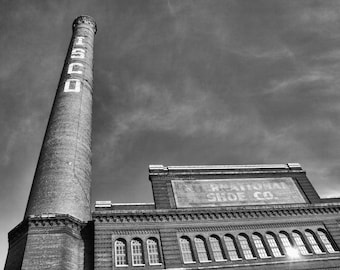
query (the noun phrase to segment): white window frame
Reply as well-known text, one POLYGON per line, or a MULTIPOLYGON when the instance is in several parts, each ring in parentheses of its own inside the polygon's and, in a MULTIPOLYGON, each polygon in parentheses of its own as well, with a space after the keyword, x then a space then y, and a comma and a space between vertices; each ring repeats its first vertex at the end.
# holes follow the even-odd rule
POLYGON ((131 250, 131 257, 132 265, 135 266, 145 266, 145 262, 143 246, 143 241, 139 238, 135 238, 130 241, 131 250), (135 253, 134 250, 134 242, 132 241, 135 241, 139 243, 140 245, 140 253, 135 253), (142 263, 135 263, 134 256, 140 256, 142 260, 142 263))
POLYGON ((159 241, 156 238, 152 237, 146 240, 147 245, 147 249, 149 264, 152 265, 162 265, 161 260, 159 245, 159 241), (152 262, 152 258, 151 255, 157 255, 158 261, 159 262, 152 262), (150 252, 150 247, 156 250, 156 252, 150 252), (151 244, 150 242, 152 241, 153 243, 151 244), (154 246, 152 247, 151 245, 153 244, 154 246))
POLYGON ((127 267, 128 265, 128 260, 127 247, 127 243, 125 239, 124 239, 118 238, 120 239, 116 239, 114 243, 114 250, 115 262, 115 266, 118 267, 127 267), (116 259, 122 255, 117 253, 117 244, 118 242, 122 243, 124 245, 124 249, 125 253, 124 254, 125 260, 125 264, 118 264, 117 262, 118 260, 116 259))

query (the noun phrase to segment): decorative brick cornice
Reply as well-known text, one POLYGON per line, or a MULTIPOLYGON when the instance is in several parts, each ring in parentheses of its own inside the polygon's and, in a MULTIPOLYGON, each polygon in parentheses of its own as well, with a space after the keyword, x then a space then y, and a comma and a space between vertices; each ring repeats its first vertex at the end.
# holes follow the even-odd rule
POLYGON ((140 235, 144 234, 149 235, 155 235, 159 234, 159 230, 151 229, 139 229, 135 230, 117 230, 113 231, 113 234, 118 235, 140 235))
POLYGON ((135 211, 97 211, 93 213, 93 221, 101 223, 131 223, 135 222, 139 223, 144 222, 154 222, 158 223, 175 222, 209 221, 237 220, 238 219, 257 219, 279 217, 289 217, 306 216, 325 215, 340 214, 340 204, 320 204, 310 205, 300 204, 298 205, 288 205, 276 207, 259 207, 253 208, 247 207, 243 209, 215 209, 210 208, 200 209, 167 209, 135 211))
POLYGON ((79 24, 85 24, 83 23, 91 25, 94 29, 95 34, 97 31, 97 26, 95 20, 90 16, 86 15, 82 15, 78 17, 74 20, 72 27, 73 27, 73 29, 79 24))
POLYGON ((33 216, 29 216, 27 221, 28 223, 28 234, 40 234, 48 232, 49 233, 64 233, 76 238, 81 239, 81 233, 87 223, 85 223, 69 215, 63 215, 47 214, 49 215, 33 216))
POLYGON ((49 214, 45 215, 41 215, 37 216, 36 215, 32 215, 25 219, 13 229, 8 233, 8 236, 10 243, 14 243, 21 237, 25 234, 32 232, 32 230, 37 229, 47 229, 45 228, 54 229, 60 229, 75 232, 73 233, 79 234, 82 229, 87 225, 83 222, 69 215, 49 214))
POLYGON ((187 227, 182 227, 178 229, 178 232, 186 233, 187 232, 207 232, 232 231, 239 230, 243 231, 248 230, 267 230, 280 228, 284 228, 295 227, 293 228, 302 227, 309 227, 309 228, 313 226, 323 226, 322 222, 312 221, 308 222, 300 222, 296 221, 298 222, 278 223, 255 224, 243 225, 237 225, 221 226, 187 227))
POLYGON ((36 228, 57 227, 65 227, 69 228, 73 230, 79 231, 84 227, 86 223, 84 223, 78 219, 75 218, 69 215, 57 215, 51 214, 53 215, 48 215, 30 216, 28 219, 28 224, 29 228, 36 228))

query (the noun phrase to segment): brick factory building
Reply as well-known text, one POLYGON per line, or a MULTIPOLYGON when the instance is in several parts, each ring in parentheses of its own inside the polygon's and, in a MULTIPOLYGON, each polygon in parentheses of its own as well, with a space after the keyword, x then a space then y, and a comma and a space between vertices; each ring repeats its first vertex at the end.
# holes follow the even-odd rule
POLYGON ((93 83, 93 48, 96 25, 90 16, 80 16, 73 22, 73 33, 44 139, 23 221, 9 233, 9 248, 5 270, 66 269, 75 270, 104 269, 305 269, 340 269, 340 198, 322 200, 314 189, 300 165, 296 163, 265 165, 167 166, 150 164, 149 175, 155 202, 151 204, 113 204, 109 201, 98 201, 92 214, 90 201, 91 167, 91 126, 93 83))

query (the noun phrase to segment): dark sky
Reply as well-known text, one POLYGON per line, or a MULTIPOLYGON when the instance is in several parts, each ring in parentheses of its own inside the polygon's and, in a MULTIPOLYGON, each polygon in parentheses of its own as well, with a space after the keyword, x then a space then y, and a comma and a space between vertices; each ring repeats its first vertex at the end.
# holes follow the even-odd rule
POLYGON ((114 202, 152 202, 152 193, 148 178, 148 164, 178 165, 213 164, 253 164, 299 162, 306 171, 309 178, 322 197, 340 196, 340 76, 340 1, 278 1, 178 0, 152 0, 50 1, 46 0, 24 1, 0 0, 0 152, 0 201, 1 218, 0 225, 0 267, 4 264, 7 248, 7 232, 22 220, 40 148, 71 34, 72 21, 80 14, 89 14, 97 20, 98 28, 95 43, 95 76, 93 134, 93 169, 92 200, 110 200, 114 202))

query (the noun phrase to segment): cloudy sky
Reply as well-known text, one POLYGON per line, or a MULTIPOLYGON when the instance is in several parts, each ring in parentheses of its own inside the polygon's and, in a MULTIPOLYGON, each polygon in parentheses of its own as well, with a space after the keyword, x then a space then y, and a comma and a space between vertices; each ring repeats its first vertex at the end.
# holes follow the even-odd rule
POLYGON ((340 196, 340 76, 340 1, 268 1, 251 0, 247 1, 153 0, 50 1, 46 0, 26 1, 0 0, 0 177, 1 181, 0 196, 0 267, 4 264, 7 251, 7 232, 22 220, 40 148, 71 34, 72 21, 80 14, 89 14, 97 20, 98 28, 95 43, 95 75, 93 134, 93 171, 92 200, 110 200, 114 202, 152 202, 152 193, 148 178, 148 165, 247 164, 300 162, 321 197, 340 196))

